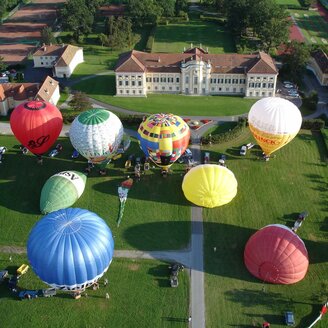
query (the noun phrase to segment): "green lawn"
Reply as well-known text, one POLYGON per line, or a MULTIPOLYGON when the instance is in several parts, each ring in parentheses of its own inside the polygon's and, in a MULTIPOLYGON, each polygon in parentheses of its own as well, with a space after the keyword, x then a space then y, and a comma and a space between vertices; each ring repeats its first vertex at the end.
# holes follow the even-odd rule
POLYGON ((300 2, 297 0, 276 0, 276 3, 280 5, 289 6, 299 7, 301 8, 300 2))
MULTIPOLYGON (((189 295, 189 281, 187 272, 179 273, 179 288, 169 288, 169 272, 167 264, 157 261, 145 261, 122 259, 114 259, 105 276, 110 282, 105 288, 101 282, 99 290, 95 291, 88 289, 88 297, 83 296, 79 300, 75 300, 66 293, 62 292, 51 298, 45 298, 41 297, 30 301, 26 300, 21 301, 14 294, 10 292, 5 284, 0 284, 0 299, 1 327, 53 328, 78 327, 162 327, 186 327, 184 320, 188 317, 189 295), (105 297, 107 292, 111 296, 108 301, 105 297)), ((19 280, 19 287, 23 289, 38 289, 46 287, 34 274, 31 269, 19 280)), ((8 254, 0 254, 0 260, 2 268, 9 267, 11 274, 21 264, 27 261, 25 256, 13 255, 13 263, 8 262, 8 254)))
MULTIPOLYGON (((298 327, 306 327, 318 316, 322 302, 326 301, 328 289, 328 261, 327 250, 328 244, 327 205, 327 187, 328 175, 327 164, 324 160, 324 149, 320 140, 308 131, 302 130, 292 142, 276 152, 276 158, 266 162, 256 159, 261 153, 260 149, 255 147, 244 157, 237 155, 241 145, 253 140, 248 130, 238 140, 204 149, 210 152, 211 158, 216 161, 220 152, 227 154, 227 165, 234 173, 238 181, 238 193, 231 203, 218 208, 204 210, 205 255, 206 313, 207 327, 229 327, 258 327, 264 320, 268 320, 273 327, 283 327, 283 312, 289 310, 294 312, 298 327), (309 212, 309 216, 299 231, 299 235, 304 241, 309 253, 310 265, 308 273, 304 280, 294 285, 284 286, 266 284, 252 277, 243 264, 243 252, 245 244, 252 234, 265 225, 276 223, 292 226, 298 213, 305 210, 309 212)), ((327 326, 327 320, 324 320, 315 327, 322 328, 327 326)))
MULTIPOLYGON (((127 155, 108 165, 108 175, 100 178, 97 168, 92 172, 82 196, 73 206, 87 209, 96 213, 107 222, 113 233, 116 249, 146 249, 150 250, 167 249, 176 249, 187 246, 190 236, 190 207, 183 195, 181 188, 183 165, 175 164, 172 168, 174 173, 166 179, 161 178, 159 168, 150 170, 142 178, 140 182, 136 182, 129 193, 122 222, 118 229, 116 225, 119 206, 117 187, 132 171, 127 171, 124 166, 127 155), (172 222, 177 222, 173 231, 171 227, 172 222)), ((58 157, 44 159, 43 166, 38 166, 35 156, 24 156, 19 153, 17 140, 11 136, 0 136, 0 144, 8 147, 0 172, 0 187, 1 191, 0 204, 0 245, 26 245, 28 234, 35 222, 41 218, 39 210, 39 200, 42 187, 45 182, 51 175, 64 170, 77 170, 83 172, 86 167, 86 160, 82 159, 75 161, 71 160, 72 147, 68 138, 61 139, 64 150, 58 157)), ((134 140, 127 153, 143 156, 134 140)))
POLYGON ((234 115, 247 113, 252 105, 257 100, 251 99, 245 99, 241 97, 217 96, 200 96, 195 97, 179 95, 148 95, 147 98, 125 97, 114 97, 115 91, 115 75, 108 75, 106 76, 98 76, 92 79, 80 82, 73 87, 76 89, 85 92, 91 97, 100 101, 116 106, 140 112, 152 113, 165 112, 172 112, 178 115, 196 115, 213 116, 234 115))
POLYGON ((313 44, 328 44, 328 24, 320 14, 316 11, 289 10, 292 16, 293 16, 301 30, 308 43, 313 44))
POLYGON ((155 40, 152 52, 166 52, 181 53, 184 48, 190 48, 191 43, 195 46, 202 46, 205 50, 208 46, 209 53, 230 53, 235 52, 235 46, 232 34, 224 27, 212 22, 207 22, 191 16, 190 21, 185 23, 181 23, 164 25, 158 25, 155 34, 155 40))

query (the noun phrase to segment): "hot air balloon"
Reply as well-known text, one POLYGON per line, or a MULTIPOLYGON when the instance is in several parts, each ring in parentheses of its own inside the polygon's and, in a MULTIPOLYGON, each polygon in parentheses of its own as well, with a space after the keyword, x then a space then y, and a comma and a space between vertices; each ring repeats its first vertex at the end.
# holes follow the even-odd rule
POLYGON ((153 114, 143 120, 139 127, 138 132, 139 145, 147 157, 149 157, 157 166, 167 169, 183 154, 188 146, 190 137, 190 131, 188 125, 179 116, 172 114, 153 114))
POLYGON ((41 192, 40 203, 40 209, 43 214, 49 213, 54 211, 72 206, 79 198, 82 194, 84 190, 86 182, 86 176, 80 172, 74 171, 64 171, 56 174, 50 177, 46 182, 43 187, 41 192))
POLYGON ((109 111, 102 109, 92 109, 82 113, 74 119, 69 132, 69 137, 74 148, 83 156, 95 164, 103 164, 108 162, 110 158, 114 156, 122 140, 123 134, 123 126, 119 118, 114 114, 109 111))
POLYGON ((184 177, 182 184, 182 189, 186 198, 193 203, 200 206, 211 208, 224 205, 230 202, 237 194, 237 181, 232 171, 225 167, 212 164, 203 164, 192 168, 184 177))
POLYGON ((21 143, 23 145, 34 154, 41 155, 47 151, 54 143, 57 139, 61 131, 63 122, 62 116, 57 107, 49 103, 42 101, 30 101, 18 105, 13 111, 10 117, 10 122, 11 128, 15 136, 21 143))
POLYGON ((293 284, 303 279, 307 272, 309 263, 307 250, 303 242, 298 235, 286 226, 278 224, 272 224, 261 229, 251 236, 245 247, 244 254, 244 261, 247 268, 252 275, 266 282, 278 284, 293 284))
POLYGON ((254 137, 266 155, 270 155, 275 151, 281 148, 291 141, 297 134, 301 128, 302 116, 298 108, 291 102, 285 99, 277 97, 270 97, 266 98, 263 98, 259 100, 252 106, 248 115, 248 119, 249 127, 254 137))
POLYGON ((30 233, 27 244, 27 255, 33 270, 40 279, 52 287, 63 290, 82 290, 94 284, 107 270, 112 260, 114 249, 114 243, 111 231, 105 222, 96 214, 85 209, 73 208, 67 208, 50 213, 37 222, 30 233))

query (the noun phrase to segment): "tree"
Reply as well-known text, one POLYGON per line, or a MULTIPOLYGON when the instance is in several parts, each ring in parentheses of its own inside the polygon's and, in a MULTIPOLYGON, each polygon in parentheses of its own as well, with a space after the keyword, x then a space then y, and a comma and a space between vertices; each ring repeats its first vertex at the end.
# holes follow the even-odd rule
POLYGON ((130 19, 122 17, 119 17, 114 20, 112 34, 108 36, 109 41, 109 45, 114 48, 117 48, 122 49, 128 47, 128 48, 132 47, 135 42, 137 41, 135 36, 132 31, 132 23, 130 19))
POLYGON ((158 4, 156 0, 127 0, 127 9, 131 17, 133 17, 133 24, 136 26, 141 26, 146 23, 155 24, 162 15, 163 11, 162 7, 158 4))
POLYGON ((92 31, 92 27, 94 20, 94 15, 89 9, 86 4, 86 0, 68 0, 64 7, 61 11, 61 16, 63 23, 64 27, 65 27, 73 32, 73 37, 78 43, 81 35, 88 35, 92 31))
POLYGON ((7 65, 4 61, 4 57, 0 56, 0 71, 5 71, 7 69, 7 65))
POLYGON ((283 61, 284 62, 284 66, 283 70, 288 74, 289 79, 299 84, 301 82, 303 74, 305 70, 310 57, 310 52, 308 47, 304 44, 296 41, 292 41, 288 46, 286 50, 286 54, 283 61))
POLYGON ((250 9, 251 5, 250 5, 249 0, 230 0, 232 1, 227 1, 227 23, 230 28, 235 35, 240 36, 241 36, 246 33, 246 29, 250 26, 250 9))
POLYGON ((46 27, 43 28, 41 32, 41 41, 46 44, 56 43, 56 38, 55 38, 51 27, 46 26, 46 27))
POLYGON ((98 35, 99 40, 102 46, 109 46, 109 37, 106 35, 102 33, 98 35))
POLYGON ((86 94, 82 92, 76 92, 68 103, 70 107, 71 107, 75 110, 80 111, 84 111, 90 108, 91 108, 92 105, 88 98, 86 94))
POLYGON ((157 0, 158 5, 162 8, 163 11, 162 15, 166 17, 171 17, 175 15, 175 8, 176 0, 157 0))
POLYGON ((175 14, 178 15, 179 15, 180 12, 187 12, 188 10, 188 0, 176 0, 175 5, 175 14))

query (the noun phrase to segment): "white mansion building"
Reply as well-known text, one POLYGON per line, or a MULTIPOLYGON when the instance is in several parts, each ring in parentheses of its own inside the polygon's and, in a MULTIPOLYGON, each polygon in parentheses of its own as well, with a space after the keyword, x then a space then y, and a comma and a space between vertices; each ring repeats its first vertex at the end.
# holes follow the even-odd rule
POLYGON ((275 95, 276 84, 278 71, 271 56, 262 52, 254 54, 210 54, 202 48, 194 47, 179 54, 163 53, 148 53, 133 50, 127 53, 121 54, 115 70, 116 78, 116 96, 147 96, 147 93, 170 93, 190 95, 239 95, 258 98, 271 96, 275 95))

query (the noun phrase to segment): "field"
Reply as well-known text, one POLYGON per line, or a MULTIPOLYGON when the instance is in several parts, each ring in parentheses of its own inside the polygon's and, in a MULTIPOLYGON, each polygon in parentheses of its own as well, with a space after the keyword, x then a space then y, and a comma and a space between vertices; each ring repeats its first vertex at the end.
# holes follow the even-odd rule
POLYGON ((307 43, 312 44, 321 44, 328 45, 328 24, 320 14, 316 11, 290 10, 290 13, 296 22, 296 23, 301 30, 305 38, 307 43))
POLYGON ((228 53, 235 52, 235 47, 231 33, 224 27, 212 22, 208 22, 194 18, 192 15, 189 22, 185 23, 162 25, 158 25, 155 34, 155 41, 151 52, 162 52, 181 53, 185 47, 187 50, 193 43, 193 46, 200 46, 204 49, 208 48, 209 53, 228 53))
MULTIPOLYGON (((238 181, 238 194, 230 204, 214 209, 204 211, 206 294, 206 309, 207 327, 216 327, 219 321, 221 327, 258 327, 264 320, 268 320, 273 327, 283 327, 283 312, 289 310, 294 311, 297 327, 306 327, 318 316, 322 302, 326 301, 328 286, 327 270, 328 266, 327 248, 328 226, 327 216, 328 204, 326 195, 328 176, 327 164, 324 160, 324 148, 317 137, 304 129, 289 145, 276 152, 276 158, 266 162, 256 159, 261 153, 259 148, 254 147, 243 159, 238 154, 239 146, 253 140, 248 131, 232 143, 207 148, 214 162, 218 157, 218 151, 227 154, 227 165, 234 173, 238 181), (284 286, 266 284, 252 277, 243 264, 243 249, 250 236, 265 225, 277 223, 292 226, 298 214, 305 210, 309 212, 309 216, 299 231, 299 235, 304 241, 309 253, 310 265, 308 273, 304 280, 294 285, 284 286)), ((328 323, 324 320, 315 327, 325 327, 328 323)))
MULTIPOLYGON (((130 192, 121 225, 117 229, 116 222, 119 206, 117 187, 132 171, 128 171, 123 167, 128 155, 108 165, 108 176, 100 177, 96 168, 88 179, 84 193, 74 206, 88 209, 96 213, 106 221, 113 232, 116 249, 144 249, 148 250, 173 249, 187 247, 190 235, 190 209, 180 187, 182 179, 181 175, 183 167, 177 164, 174 168, 174 174, 165 180, 160 177, 159 169, 150 170, 142 178, 140 182, 136 182, 130 192), (172 230, 173 221, 177 223, 172 230)), ((77 170, 83 172, 86 167, 86 160, 81 159, 76 161, 71 160, 72 148, 69 139, 65 138, 60 140, 63 146, 63 152, 55 158, 45 158, 42 166, 38 166, 35 156, 26 156, 19 154, 18 143, 13 136, 0 136, 0 144, 5 146, 9 149, 1 166, 0 175, 1 196, 0 203, 0 245, 12 245, 25 246, 29 231, 37 220, 41 218, 39 207, 39 199, 42 186, 51 175, 64 170, 77 170)), ((136 143, 133 141, 128 153, 142 154, 136 143)))
POLYGON ((276 0, 276 3, 280 5, 287 6, 301 7, 301 6, 298 0, 276 0))
MULTIPOLYGON (((121 259, 114 259, 109 269, 105 275, 110 283, 106 287, 101 283, 98 291, 88 290, 88 297, 82 296, 80 300, 75 300, 63 292, 58 292, 56 296, 51 298, 41 298, 20 301, 4 284, 0 284, 0 297, 1 327, 52 328, 79 327, 109 327, 125 327, 129 328, 142 327, 173 327, 186 327, 185 320, 188 316, 189 282, 187 272, 179 273, 179 288, 169 288, 169 272, 167 264, 157 261, 144 261, 121 259), (105 297, 107 292, 110 297, 108 301, 105 297)), ((31 269, 20 279, 19 286, 23 289, 36 289, 47 288, 34 274, 31 269)), ((26 256, 13 255, 13 262, 9 263, 8 254, 0 254, 0 262, 2 267, 9 267, 12 274, 21 263, 26 263, 26 256)))
POLYGON ((111 105, 133 110, 137 112, 144 112, 148 113, 161 112, 173 112, 178 115, 191 115, 214 116, 236 115, 248 112, 251 106, 256 100, 249 99, 245 99, 241 97, 217 96, 200 96, 194 97, 179 95, 148 95, 147 98, 123 97, 114 97, 115 91, 115 75, 108 75, 106 76, 98 76, 92 79, 80 82, 74 85, 74 89, 82 91, 86 93, 93 98, 111 105))

